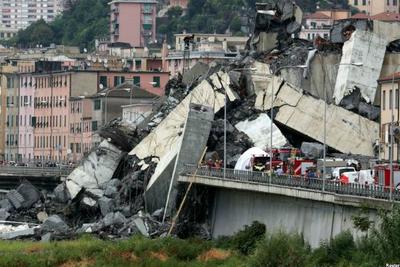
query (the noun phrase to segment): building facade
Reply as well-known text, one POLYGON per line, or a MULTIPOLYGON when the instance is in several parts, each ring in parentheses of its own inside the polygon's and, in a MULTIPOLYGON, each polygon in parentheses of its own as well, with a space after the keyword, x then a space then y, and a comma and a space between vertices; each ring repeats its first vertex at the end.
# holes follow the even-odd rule
POLYGON ((51 21, 63 10, 62 4, 62 0, 45 0, 41 1, 37 0, 27 0, 23 1, 17 0, 0 0, 0 15, 1 19, 0 28, 0 39, 7 39, 12 37, 16 34, 18 30, 27 28, 31 23, 36 21, 40 19, 47 21, 51 21))
POLYGON ((169 6, 170 5, 172 7, 181 7, 183 9, 187 9, 188 4, 189 0, 170 0, 169 6))
MULTIPOLYGON (((395 74, 381 79, 378 81, 380 86, 381 98, 381 109, 380 132, 380 159, 386 160, 390 160, 390 154, 392 150, 391 145, 390 134, 391 118, 393 115, 394 128, 398 128, 400 121, 399 110, 399 93, 400 77, 400 73, 395 73, 395 74)), ((393 141, 394 144, 393 149, 393 159, 397 162, 400 158, 400 143, 399 138, 400 136, 396 136, 393 141)))
POLYGON ((45 161, 59 161, 66 160, 67 156, 67 140, 69 131, 68 114, 68 107, 70 91, 71 74, 55 69, 46 73, 34 73, 35 83, 34 112, 34 134, 35 138, 34 147, 34 153, 36 160, 45 161))
POLYGON ((223 61, 235 60, 244 50, 248 37, 238 37, 227 34, 204 34, 200 33, 196 34, 182 33, 184 34, 175 34, 175 50, 170 51, 165 43, 163 46, 162 56, 163 62, 163 69, 169 71, 172 77, 178 73, 182 73, 192 67, 198 62, 208 64, 216 60, 223 61), (190 37, 192 40, 186 48, 185 46, 185 38, 190 37))
POLYGON ((144 47, 149 43, 153 43, 156 39, 156 9, 157 1, 153 0, 117 0, 110 2, 111 15, 110 16, 110 39, 112 43, 121 42, 128 43, 133 47, 144 47))
POLYGON ((378 14, 386 12, 390 12, 399 13, 400 4, 399 6, 399 0, 348 0, 348 4, 353 7, 358 9, 359 11, 367 14, 372 16, 378 14))
POLYGON ((20 156, 19 161, 26 162, 30 162, 34 157, 34 142, 33 140, 34 134, 32 122, 32 118, 34 114, 34 78, 31 72, 26 72, 20 74, 20 87, 19 94, 20 92, 19 123, 19 140, 18 153, 20 156))
POLYGON ((305 16, 305 22, 299 35, 300 38, 310 40, 314 40, 317 36, 321 37, 325 39, 330 39, 330 30, 335 20, 346 19, 350 17, 350 10, 319 10, 316 12, 305 16))

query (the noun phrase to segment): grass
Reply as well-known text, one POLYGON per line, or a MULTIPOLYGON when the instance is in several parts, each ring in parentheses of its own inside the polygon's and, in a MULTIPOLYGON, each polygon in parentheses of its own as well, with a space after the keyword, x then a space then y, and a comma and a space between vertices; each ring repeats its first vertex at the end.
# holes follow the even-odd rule
POLYGON ((20 267, 29 266, 58 266, 62 267, 85 266, 171 266, 175 267, 186 266, 244 266, 244 258, 238 253, 228 250, 215 248, 212 242, 200 240, 183 240, 171 238, 163 238, 152 240, 137 236, 127 240, 111 241, 104 241, 88 236, 84 236, 76 240, 51 242, 47 243, 19 241, 0 241, 0 266, 5 266, 9 267, 16 266, 20 267))

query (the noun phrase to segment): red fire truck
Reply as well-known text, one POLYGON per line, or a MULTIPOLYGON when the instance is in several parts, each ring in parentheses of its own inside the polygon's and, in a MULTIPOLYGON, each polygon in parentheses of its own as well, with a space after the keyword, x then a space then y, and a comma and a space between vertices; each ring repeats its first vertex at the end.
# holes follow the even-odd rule
MULTIPOLYGON (((280 148, 278 149, 273 149, 272 167, 274 169, 279 166, 281 167, 284 173, 295 175, 305 175, 306 170, 311 167, 316 166, 316 160, 305 159, 301 158, 301 150, 294 148, 280 148)), ((269 156, 258 156, 252 158, 252 167, 253 171, 264 171, 269 170, 270 164, 270 160, 269 156)))
MULTIPOLYGON (((382 186, 389 187, 390 189, 390 165, 388 164, 379 164, 374 166, 374 175, 375 183, 382 186)), ((399 164, 393 164, 393 187, 398 190, 400 190, 400 168, 399 164)))

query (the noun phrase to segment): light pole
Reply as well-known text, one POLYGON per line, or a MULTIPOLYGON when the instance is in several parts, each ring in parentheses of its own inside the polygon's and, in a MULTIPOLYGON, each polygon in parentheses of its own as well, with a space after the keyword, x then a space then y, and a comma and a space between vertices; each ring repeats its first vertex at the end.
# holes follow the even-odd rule
POLYGON ((83 141, 84 125, 84 99, 87 97, 83 96, 78 96, 78 98, 80 98, 82 103, 81 116, 81 128, 80 126, 81 134, 80 142, 81 144, 81 160, 82 160, 84 155, 83 146, 83 141))
MULTIPOLYGON (((226 177, 226 166, 227 156, 226 152, 227 142, 227 92, 225 88, 224 93, 224 100, 225 104, 224 109, 224 146, 223 150, 224 150, 223 171, 223 176, 225 180, 226 177)), ((234 71, 247 70, 253 71, 255 71, 258 69, 256 68, 237 68, 230 71, 234 71)))
MULTIPOLYGON (((273 118, 274 114, 273 112, 274 92, 274 88, 272 84, 271 89, 271 99, 270 118, 270 164, 269 169, 270 173, 269 178, 269 182, 271 185, 272 181, 272 170, 273 150, 273 118)), ((287 69, 294 68, 304 69, 307 68, 307 65, 297 65, 293 66, 282 66, 278 68, 273 72, 272 73, 275 77, 277 73, 283 69, 287 69)))
POLYGON ((130 95, 132 95, 133 88, 122 88, 118 89, 119 88, 115 89, 109 90, 105 93, 98 94, 105 97, 105 120, 104 125, 106 124, 108 120, 107 121, 108 103, 108 96, 111 92, 118 91, 125 91, 129 92, 130 90, 130 95))
POLYGON ((390 187, 389 198, 391 202, 393 200, 393 196, 392 192, 393 188, 393 168, 394 148, 394 142, 393 138, 394 132, 393 130, 394 126, 394 110, 395 106, 394 104, 394 100, 396 96, 394 88, 395 73, 396 73, 399 67, 396 67, 395 71, 393 72, 392 79, 392 91, 391 110, 391 114, 390 133, 390 156, 389 154, 390 160, 390 187))
MULTIPOLYGON (((42 121, 43 128, 42 145, 42 160, 41 164, 42 168, 44 168, 45 154, 45 145, 46 147, 45 138, 45 132, 44 127, 45 129, 44 121, 42 121)), ((41 104, 45 104, 49 103, 45 100, 41 101, 41 104)))

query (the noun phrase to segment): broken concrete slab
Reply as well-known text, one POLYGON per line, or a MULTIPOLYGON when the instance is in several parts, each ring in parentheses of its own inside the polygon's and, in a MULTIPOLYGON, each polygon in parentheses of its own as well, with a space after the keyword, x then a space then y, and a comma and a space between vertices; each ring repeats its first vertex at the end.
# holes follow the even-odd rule
POLYGON ((41 226, 42 231, 47 232, 54 232, 63 233, 68 231, 69 229, 68 225, 62 220, 60 216, 56 215, 51 215, 45 220, 41 226))
POLYGON ((120 212, 110 212, 104 217, 102 221, 104 226, 107 227, 113 225, 123 225, 126 221, 126 219, 124 215, 120 212))
MULTIPOLYGON (((8 228, 5 232, 4 229, 2 229, 0 231, 0 239, 4 239, 7 240, 19 238, 29 236, 31 236, 35 234, 35 228, 31 228, 27 225, 20 225, 18 226, 9 226, 9 230, 8 228)), ((4 225, 1 227, 0 228, 4 228, 4 225)))
POLYGON ((99 187, 104 183, 112 179, 112 177, 123 155, 121 150, 106 140, 103 140, 96 150, 91 152, 88 156, 66 179, 66 187, 71 198, 74 199, 80 191, 84 188, 101 197, 102 191, 99 187))
POLYGON ((12 211, 14 208, 11 202, 7 199, 3 199, 1 200, 0 201, 0 208, 4 209, 8 211, 12 211))
MULTIPOLYGON (((324 127, 322 127, 324 120, 324 101, 305 94, 302 90, 282 81, 278 76, 272 79, 278 81, 269 84, 280 85, 274 89, 275 100, 273 105, 276 109, 276 115, 274 119, 280 123, 303 134, 308 136, 317 141, 322 143, 324 139, 324 127)), ((327 105, 327 123, 326 144, 330 147, 344 153, 358 154, 366 156, 374 156, 373 145, 378 138, 379 130, 379 124, 369 120, 359 115, 334 105, 327 105)), ((258 95, 262 97, 258 102, 258 108, 265 110, 270 108, 270 103, 272 88, 270 88, 266 91, 258 95), (265 98, 264 107, 262 104, 265 98)))
POLYGON ((22 208, 29 208, 40 199, 40 194, 39 192, 29 181, 25 180, 20 184, 16 190, 24 199, 23 203, 22 201, 21 204, 22 208))
POLYGON ((66 187, 66 186, 65 182, 63 182, 59 184, 53 191, 55 198, 56 201, 60 203, 64 203, 68 202, 71 198, 66 187))
POLYGON ((105 216, 109 213, 114 211, 115 207, 115 203, 114 200, 106 197, 103 197, 98 200, 100 201, 98 201, 101 212, 102 215, 105 216))
MULTIPOLYGON (((270 142, 271 130, 270 128, 271 124, 271 120, 267 114, 261 114, 254 120, 246 120, 238 123, 234 126, 239 130, 247 134, 256 147, 263 149, 270 147, 270 142)), ((282 133, 279 128, 278 129, 274 123, 273 126, 273 147, 283 147, 287 142, 286 138, 282 133)))
POLYGON ((386 49, 388 43, 386 39, 378 36, 371 32, 357 30, 352 34, 350 39, 344 43, 343 49, 343 53, 337 76, 334 95, 335 102, 338 106, 344 97, 352 93, 355 88, 360 88, 361 95, 365 102, 370 103, 374 101, 378 84, 377 84, 381 71, 386 49), (360 62, 363 66, 356 66, 351 64, 360 62))
POLYGON ((4 208, 0 208, 0 220, 4 221, 7 220, 7 219, 10 215, 10 213, 5 209, 4 208))
POLYGON ((6 198, 8 199, 15 209, 18 209, 22 207, 22 203, 26 200, 24 198, 20 193, 15 190, 11 190, 7 193, 6 198))
POLYGON ((149 235, 148 230, 145 224, 143 219, 140 217, 138 217, 134 219, 134 223, 137 228, 142 235, 148 237, 149 235))
MULTIPOLYGON (((218 72, 210 76, 209 80, 212 81, 212 85, 205 79, 197 86, 170 112, 166 118, 161 121, 159 125, 150 132, 129 154, 136 155, 139 159, 143 159, 151 157, 156 157, 160 159, 147 187, 147 191, 159 177, 163 176, 167 182, 165 184, 168 189, 169 185, 169 180, 173 172, 174 160, 178 152, 182 137, 183 132, 189 109, 190 103, 212 107, 214 113, 218 112, 225 104, 224 90, 227 90, 227 96, 230 101, 236 101, 237 95, 230 89, 229 75, 224 72, 218 72)), ((146 202, 150 211, 160 208, 166 203, 164 199, 164 203, 160 206, 155 203, 151 206, 150 201, 146 202)))
MULTIPOLYGON (((185 165, 189 164, 193 165, 198 163, 206 146, 214 117, 214 110, 210 107, 191 103, 183 131, 181 143, 179 145, 179 151, 175 161, 174 169, 167 193, 165 205, 165 210, 167 214, 175 210, 175 202, 177 194, 177 185, 178 177, 185 165)), ((147 194, 150 192, 147 189, 147 194)))
POLYGON ((48 219, 48 214, 44 211, 39 212, 37 215, 37 219, 40 221, 38 222, 42 222, 42 223, 46 220, 48 219))
POLYGON ((201 77, 205 75, 206 75, 209 70, 209 65, 201 62, 197 62, 190 70, 184 72, 182 80, 183 83, 189 86, 192 84, 201 77))

